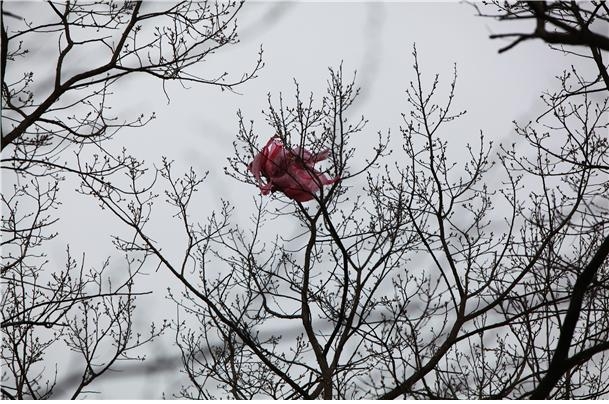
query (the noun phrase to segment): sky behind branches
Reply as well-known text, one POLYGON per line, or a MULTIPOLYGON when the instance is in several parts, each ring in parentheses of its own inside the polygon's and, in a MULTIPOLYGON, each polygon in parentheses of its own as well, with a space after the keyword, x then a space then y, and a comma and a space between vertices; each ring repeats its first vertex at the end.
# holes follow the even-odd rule
MULTIPOLYGON (((220 197, 238 206, 233 222, 246 225, 260 193, 256 187, 240 183, 223 173, 238 129, 236 112, 240 109, 248 122, 251 118, 263 144, 272 134, 260 111, 267 108, 268 93, 276 100, 280 91, 288 101, 294 99, 294 78, 299 82, 303 95, 312 92, 319 101, 325 92, 329 68, 342 65, 346 78, 357 70, 357 85, 363 88, 359 102, 350 110, 354 120, 363 114, 370 122, 355 144, 371 152, 378 131, 385 133, 389 130, 398 142, 402 113, 409 113, 405 93, 410 81, 414 79, 412 49, 416 42, 425 83, 431 84, 435 73, 440 73, 440 92, 446 94, 455 62, 458 70, 455 110, 467 110, 465 117, 446 126, 441 136, 449 140, 449 155, 457 160, 464 151, 463 145, 468 142, 476 143, 481 130, 490 141, 510 143, 516 140, 512 121, 527 122, 544 110, 539 97, 543 90, 556 88, 556 76, 574 61, 537 40, 527 42, 502 55, 496 52, 504 43, 488 39, 489 34, 519 28, 476 17, 474 8, 464 3, 362 2, 319 3, 315 2, 252 2, 246 4, 238 19, 241 43, 223 50, 213 59, 200 65, 202 74, 226 71, 238 75, 254 66, 258 50, 262 46, 265 66, 256 78, 235 89, 238 93, 223 92, 214 87, 169 83, 165 87, 150 77, 131 77, 117 85, 110 105, 124 119, 155 111, 157 118, 143 128, 125 128, 113 140, 117 150, 124 146, 135 156, 159 166, 162 155, 175 162, 176 172, 183 172, 191 166, 200 172, 209 171, 209 176, 197 198, 198 218, 202 221, 220 206, 220 197)), ((60 267, 65 264, 65 247, 68 242, 75 257, 86 251, 88 265, 100 265, 107 256, 115 257, 115 265, 120 266, 120 259, 111 243, 110 234, 126 234, 112 216, 101 212, 93 200, 75 193, 76 181, 69 180, 62 188, 61 222, 56 228, 59 234, 49 252, 50 265, 60 267)), ((144 378, 137 372, 133 378, 104 376, 91 387, 102 391, 96 398, 161 398, 161 392, 174 392, 181 377, 162 359, 179 353, 172 345, 173 334, 169 332, 160 342, 145 346, 151 363, 163 364, 144 378)), ((154 290, 153 295, 140 298, 135 322, 141 326, 163 317, 170 318, 175 314, 175 304, 164 298, 167 285, 179 291, 179 286, 163 271, 155 272, 151 269, 136 290, 154 290)), ((174 237, 179 227, 159 218, 151 222, 150 229, 166 252, 181 252, 181 240, 174 237)), ((288 237, 299 232, 296 222, 269 225, 267 233, 280 232, 288 237)), ((38 3, 24 3, 21 7, 26 13, 48 12, 38 3)), ((38 52, 41 60, 53 54, 55 44, 46 47, 41 43, 38 52)), ((591 64, 578 69, 585 76, 594 76, 591 64)), ((356 190, 365 184, 354 182, 350 184, 356 190)), ((3 188, 11 185, 3 181, 3 188)))

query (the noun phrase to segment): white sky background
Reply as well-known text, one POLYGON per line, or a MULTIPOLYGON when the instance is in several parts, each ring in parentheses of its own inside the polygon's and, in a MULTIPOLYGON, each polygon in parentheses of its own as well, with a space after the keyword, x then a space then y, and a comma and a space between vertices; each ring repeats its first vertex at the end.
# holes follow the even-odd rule
MULTIPOLYGON (((131 77, 116 86, 112 108, 124 118, 154 111, 158 117, 143 129, 124 129, 115 138, 116 144, 150 163, 159 163, 162 155, 176 161, 175 172, 182 172, 190 166, 201 172, 209 170, 210 174, 201 191, 197 214, 202 222, 218 206, 220 197, 238 206, 233 221, 245 225, 259 192, 256 187, 240 183, 224 174, 223 169, 233 151, 232 145, 237 129, 236 110, 241 109, 246 119, 253 119, 263 142, 273 134, 260 112, 267 107, 267 92, 276 97, 280 91, 290 100, 294 92, 293 78, 298 79, 303 95, 313 91, 320 100, 326 87, 329 67, 337 67, 342 60, 346 78, 356 69, 362 95, 351 112, 354 119, 363 113, 370 122, 358 143, 366 155, 376 139, 376 132, 389 130, 398 138, 402 113, 409 113, 404 90, 415 77, 412 67, 412 44, 416 43, 425 80, 429 86, 435 72, 440 73, 440 94, 446 94, 455 61, 458 69, 455 110, 467 109, 468 114, 439 133, 450 141, 453 158, 458 158, 466 142, 476 142, 481 129, 488 139, 512 143, 515 139, 512 121, 525 122, 536 118, 542 107, 539 96, 543 90, 557 88, 555 76, 571 64, 580 61, 551 50, 539 41, 526 42, 500 56, 496 51, 506 43, 488 39, 490 32, 505 32, 519 27, 474 16, 476 11, 470 5, 455 3, 341 3, 254 2, 246 4, 238 19, 241 43, 218 53, 210 63, 201 65, 202 72, 224 69, 237 75, 253 66, 261 44, 265 66, 255 79, 237 88, 238 94, 222 92, 217 88, 195 85, 186 90, 176 83, 166 85, 172 101, 168 105, 160 83, 148 77, 131 77)), ((69 243, 75 256, 86 250, 89 265, 98 265, 108 256, 119 257, 110 242, 110 235, 124 230, 106 211, 101 213, 93 200, 73 193, 74 186, 64 184, 59 235, 48 252, 52 265, 63 266, 65 262, 65 244, 69 243)), ((91 387, 102 392, 97 398, 161 398, 161 392, 172 393, 181 377, 170 366, 166 371, 141 378, 103 377, 91 387)), ((167 285, 179 291, 179 285, 161 270, 141 279, 138 290, 155 290, 154 296, 142 298, 138 306, 137 322, 141 324, 175 315, 175 305, 164 297, 167 285)), ((150 228, 155 238, 168 251, 182 251, 181 234, 165 220, 156 220, 150 228)), ((178 349, 171 345, 173 336, 170 331, 163 343, 148 346, 150 359, 178 354, 178 349)), ((285 236, 298 230, 293 227, 267 227, 268 234, 281 231, 285 236)), ((587 76, 594 75, 594 65, 579 70, 587 76)), ((354 190, 363 184, 352 183, 354 190)), ((532 27, 524 23, 525 32, 532 27)))

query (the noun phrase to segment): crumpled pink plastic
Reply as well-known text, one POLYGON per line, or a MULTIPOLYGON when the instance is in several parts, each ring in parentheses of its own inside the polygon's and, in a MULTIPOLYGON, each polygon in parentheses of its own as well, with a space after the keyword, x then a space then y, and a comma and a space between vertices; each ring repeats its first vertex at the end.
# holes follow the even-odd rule
POLYGON ((314 154, 307 150, 298 147, 291 149, 286 148, 279 137, 275 136, 270 138, 266 145, 255 157, 248 167, 255 177, 262 194, 266 195, 272 192, 280 191, 290 198, 299 202, 305 202, 314 198, 314 194, 324 185, 335 183, 339 178, 332 178, 314 169, 314 164, 325 159, 329 156, 329 150, 314 154), (262 180, 263 176, 266 182, 262 180))

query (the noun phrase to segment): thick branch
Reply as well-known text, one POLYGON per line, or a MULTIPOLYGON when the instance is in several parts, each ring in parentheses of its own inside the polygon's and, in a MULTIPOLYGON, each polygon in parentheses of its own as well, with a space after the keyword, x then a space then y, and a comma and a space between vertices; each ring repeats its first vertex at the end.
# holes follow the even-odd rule
POLYGON ((64 84, 55 87, 54 91, 27 117, 22 121, 10 132, 6 136, 2 136, 0 150, 2 150, 18 138, 46 112, 66 91, 70 90, 72 86, 80 81, 85 80, 106 72, 114 68, 119 57, 124 44, 135 25, 138 20, 137 16, 141 5, 141 1, 135 4, 131 18, 121 37, 109 62, 99 67, 76 75, 67 80, 64 84))
POLYGON ((530 396, 531 399, 543 399, 547 398, 551 391, 568 368, 566 365, 569 351, 574 332, 581 310, 584 297, 597 272, 609 254, 609 236, 607 236, 596 252, 593 258, 578 277, 573 288, 573 292, 567 313, 564 319, 560 334, 559 340, 553 357, 548 367, 548 371, 537 387, 530 396))

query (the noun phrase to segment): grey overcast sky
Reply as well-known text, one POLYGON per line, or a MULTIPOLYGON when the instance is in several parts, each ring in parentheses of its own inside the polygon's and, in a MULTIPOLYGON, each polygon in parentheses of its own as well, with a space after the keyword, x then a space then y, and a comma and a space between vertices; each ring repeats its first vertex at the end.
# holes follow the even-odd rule
MULTIPOLYGON (((149 163, 159 163, 162 155, 176 161, 176 170, 181 171, 190 166, 211 173, 199 197, 200 219, 204 218, 219 206, 219 198, 226 199, 239 207, 234 221, 245 224, 259 190, 255 187, 240 183, 222 173, 237 130, 236 112, 240 109, 246 118, 254 120, 256 130, 264 140, 273 134, 260 113, 267 105, 267 93, 276 96, 280 91, 289 99, 294 91, 293 78, 297 79, 304 93, 312 92, 320 98, 326 86, 329 68, 342 64, 347 78, 355 69, 363 94, 352 112, 353 116, 364 115, 370 120, 367 130, 357 144, 363 148, 372 146, 377 131, 398 133, 402 113, 409 112, 404 91, 413 77, 411 48, 416 43, 425 80, 429 83, 435 73, 440 73, 441 92, 445 93, 455 62, 458 70, 455 109, 467 109, 467 115, 441 133, 455 146, 450 152, 458 156, 464 143, 475 142, 481 130, 489 140, 512 142, 515 138, 512 121, 527 121, 535 118, 541 107, 539 96, 543 90, 554 88, 556 84, 554 77, 573 61, 537 41, 527 42, 504 54, 496 53, 504 43, 487 38, 490 33, 516 28, 474 16, 474 8, 464 3, 362 2, 249 2, 238 17, 241 43, 219 53, 209 62, 201 65, 201 72, 228 71, 238 75, 252 67, 261 45, 265 65, 256 78, 237 88, 238 95, 210 87, 196 86, 186 89, 173 82, 166 87, 171 100, 168 104, 160 83, 145 77, 129 78, 116 87, 111 107, 124 118, 154 111, 158 117, 143 129, 124 129, 113 141, 149 163)), ((68 242, 76 256, 86 250, 89 265, 98 265, 108 256, 118 257, 111 243, 110 235, 121 231, 117 222, 104 212, 100 212, 94 201, 73 193, 73 185, 63 185, 62 218, 53 250, 49 252, 51 264, 60 267, 65 264, 65 246, 68 242)), ((92 387, 103 392, 94 398, 160 398, 163 391, 170 393, 179 385, 180 376, 172 366, 166 366, 166 370, 139 378, 109 376, 101 379, 92 387)), ((166 286, 180 288, 160 270, 149 274, 138 288, 156 290, 152 297, 143 297, 138 307, 139 325, 175 314, 175 305, 164 298, 166 286)), ((151 228, 166 250, 181 249, 169 224, 157 220, 151 228)), ((150 360, 178 354, 170 335, 146 349, 150 360)), ((281 231, 288 234, 297 230, 283 227, 281 231)), ((39 5, 29 4, 26 9, 33 10, 39 5)))
MULTIPOLYGON (((396 134, 401 121, 400 113, 409 112, 404 92, 413 77, 411 47, 416 43, 425 80, 430 83, 435 73, 440 73, 440 91, 446 91, 455 62, 459 73, 454 110, 467 109, 467 115, 451 125, 443 135, 462 144, 476 141, 481 130, 492 141, 514 140, 512 120, 527 121, 534 118, 541 108, 539 94, 556 85, 554 77, 571 61, 539 42, 528 42, 502 55, 496 54, 501 42, 488 39, 489 33, 506 29, 490 20, 475 17, 473 7, 462 3, 382 3, 252 2, 246 4, 239 17, 241 43, 223 51, 201 66, 202 74, 226 70, 237 75, 253 66, 258 49, 262 45, 265 66, 256 78, 239 87, 238 95, 199 85, 185 90, 179 83, 169 83, 166 87, 171 100, 168 104, 160 83, 148 77, 128 78, 116 88, 112 106, 124 118, 154 111, 158 118, 142 129, 124 129, 115 142, 150 162, 158 162, 163 154, 183 169, 192 166, 201 171, 211 171, 206 189, 211 209, 219 197, 234 201, 253 198, 259 191, 254 187, 239 183, 223 174, 226 158, 233 153, 232 145, 237 129, 236 111, 240 109, 246 118, 255 120, 255 128, 263 139, 273 134, 263 120, 261 110, 266 109, 268 93, 276 97, 281 91, 288 100, 294 95, 294 78, 300 83, 303 93, 312 92, 320 98, 325 90, 329 67, 336 67, 342 62, 346 77, 356 70, 362 93, 358 103, 351 111, 353 116, 365 115, 369 120, 367 138, 361 137, 362 147, 371 146, 376 132, 391 130, 396 134)), ((79 197, 63 205, 69 211, 87 217, 97 209, 85 210, 79 197)), ((82 247, 89 245, 89 240, 82 239, 82 247)))
MULTIPOLYGON (((527 42, 504 54, 496 53, 502 42, 488 39, 489 33, 507 29, 493 21, 476 17, 473 7, 464 3, 362 2, 321 3, 315 2, 249 2, 238 17, 242 43, 222 51, 201 66, 201 74, 226 70, 236 75, 253 67, 258 49, 262 46, 265 66, 256 78, 239 87, 236 94, 205 86, 192 86, 186 89, 176 82, 166 86, 170 99, 169 104, 160 83, 148 77, 131 77, 116 87, 111 107, 124 119, 142 113, 156 112, 157 118, 142 129, 123 129, 114 143, 151 163, 158 163, 163 155, 175 161, 178 171, 192 166, 201 172, 211 172, 202 193, 201 217, 207 216, 217 205, 220 197, 239 204, 241 213, 237 219, 247 220, 247 207, 258 194, 258 188, 237 182, 223 173, 227 158, 233 153, 232 143, 237 132, 237 110, 241 110, 247 120, 254 119, 256 130, 264 140, 273 134, 260 112, 267 107, 267 93, 276 97, 281 91, 288 100, 294 95, 294 78, 299 82, 303 93, 313 92, 319 100, 325 91, 329 67, 336 67, 342 62, 346 77, 356 70, 362 96, 350 113, 355 117, 363 114, 370 121, 364 134, 357 140, 363 149, 373 146, 376 132, 390 130, 397 137, 402 113, 409 112, 404 90, 414 78, 412 48, 416 42, 425 81, 430 84, 435 73, 440 73, 440 93, 446 93, 455 62, 459 71, 454 109, 469 111, 463 118, 447 126, 442 135, 452 143, 451 151, 457 158, 466 142, 475 143, 481 130, 488 139, 498 142, 516 140, 512 120, 523 122, 533 119, 541 110, 540 93, 557 85, 555 77, 570 63, 576 63, 538 41, 527 42)), ((85 250, 91 245, 99 245, 99 259, 114 253, 107 237, 115 225, 110 217, 100 216, 97 207, 87 198, 71 194, 62 207, 70 214, 63 218, 62 242, 69 240, 75 251, 85 250), (84 235, 79 224, 92 219, 100 219, 100 224, 89 226, 84 235)), ((62 263, 65 254, 60 247, 55 258, 62 263)), ((72 187, 64 187, 64 192, 71 192, 72 187)))

